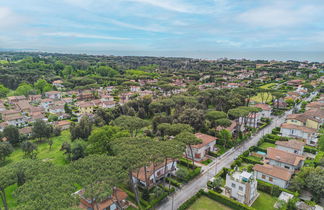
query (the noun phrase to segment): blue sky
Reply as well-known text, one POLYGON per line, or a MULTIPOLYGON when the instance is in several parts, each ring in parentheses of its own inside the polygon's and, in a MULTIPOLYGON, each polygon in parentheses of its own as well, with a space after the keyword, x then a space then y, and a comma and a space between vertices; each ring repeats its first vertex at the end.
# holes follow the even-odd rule
POLYGON ((234 57, 281 59, 304 59, 324 61, 324 0, 318 0, 42 0, 0 0, 0 48, 34 49, 43 51, 56 52, 131 55, 180 56, 199 57, 203 58, 234 57))

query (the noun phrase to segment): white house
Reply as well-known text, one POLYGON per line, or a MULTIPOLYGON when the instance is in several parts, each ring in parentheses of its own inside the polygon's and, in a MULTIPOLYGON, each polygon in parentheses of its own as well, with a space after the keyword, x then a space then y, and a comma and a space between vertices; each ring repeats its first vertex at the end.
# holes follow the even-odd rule
POLYGON ((317 138, 316 129, 310 128, 303 126, 287 123, 283 123, 281 126, 281 131, 282 136, 288 137, 301 138, 306 140, 306 144, 308 145, 315 146, 317 143, 317 138))
POLYGON ((116 102, 114 101, 104 101, 101 103, 101 107, 106 108, 112 108, 116 106, 116 102))
POLYGON ((60 99, 62 96, 61 92, 57 91, 48 91, 50 92, 45 92, 45 97, 52 99, 60 99))
POLYGON ((202 140, 202 142, 201 144, 193 145, 191 146, 192 152, 191 151, 189 147, 190 146, 187 146, 186 151, 188 158, 190 158, 194 157, 194 160, 197 161, 201 161, 205 158, 209 151, 215 151, 215 147, 216 141, 217 138, 212 136, 200 133, 196 133, 195 136, 200 139, 202 140))
POLYGON ((52 85, 56 87, 58 89, 64 88, 63 81, 61 80, 56 80, 52 82, 52 85))
POLYGON ((26 125, 26 121, 24 117, 21 115, 11 115, 13 116, 8 116, 4 119, 7 123, 9 125, 13 125, 17 127, 22 127, 26 125))
POLYGON ((267 164, 262 165, 258 164, 256 164, 253 168, 256 178, 265 182, 276 185, 282 188, 286 188, 288 185, 291 178, 293 174, 293 172, 287 169, 280 167, 267 164))
POLYGON ((256 177, 251 173, 249 173, 245 171, 242 172, 236 171, 233 172, 226 175, 225 193, 229 195, 230 197, 235 199, 244 204, 251 206, 258 196, 259 195, 257 191, 257 184, 256 177))
POLYGON ((131 92, 138 92, 142 89, 138 86, 131 86, 130 89, 131 92))
POLYGON ((296 154, 301 155, 302 155, 304 151, 304 147, 305 143, 301 141, 294 140, 290 140, 288 141, 277 141, 275 142, 276 146, 277 149, 282 150, 287 152, 296 154))
POLYGON ((158 165, 153 166, 153 163, 149 166, 140 168, 139 170, 132 173, 133 177, 133 181, 138 183, 146 187, 147 186, 151 187, 154 183, 156 183, 164 177, 166 172, 166 174, 166 176, 175 175, 176 170, 178 169, 176 160, 168 160, 167 162, 166 171, 165 170, 165 164, 166 163, 162 162, 158 165), (145 172, 146 169, 146 174, 145 172))
POLYGON ((254 107, 260 108, 263 110, 260 112, 259 113, 260 118, 270 118, 272 109, 269 105, 265 104, 255 104, 254 107))
POLYGON ((266 159, 270 160, 269 161, 268 163, 271 165, 272 165, 288 169, 289 170, 294 171, 299 169, 303 166, 305 158, 304 156, 288 152, 276 148, 272 148, 270 147, 268 148, 267 149, 267 154, 266 159))

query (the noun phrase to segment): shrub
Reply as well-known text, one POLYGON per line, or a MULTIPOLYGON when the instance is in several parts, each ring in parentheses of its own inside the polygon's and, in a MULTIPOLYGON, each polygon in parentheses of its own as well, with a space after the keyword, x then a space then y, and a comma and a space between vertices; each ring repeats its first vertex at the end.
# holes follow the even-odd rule
POLYGON ((296 196, 297 196, 296 193, 293 192, 286 189, 281 188, 275 185, 273 185, 269 183, 259 180, 257 180, 258 184, 257 185, 257 189, 264 192, 274 196, 278 197, 282 191, 292 194, 296 196))
POLYGON ((249 155, 250 151, 248 150, 244 152, 243 151, 243 156, 246 157, 249 155))
POLYGON ((261 160, 259 161, 258 161, 251 157, 244 157, 242 158, 244 162, 254 164, 263 164, 261 160))
POLYGON ((207 165, 211 163, 213 161, 209 159, 207 159, 201 162, 201 163, 205 165, 207 165))
POLYGON ((317 149, 313 147, 309 146, 304 146, 304 151, 309 153, 316 154, 317 153, 317 149))
POLYGON ((191 168, 192 169, 197 167, 194 165, 193 165, 192 161, 188 160, 184 158, 179 158, 178 163, 179 164, 184 166, 187 167, 191 168))
POLYGON ((239 202, 229 198, 223 195, 211 190, 209 190, 209 191, 206 195, 210 198, 214 200, 232 208, 236 210, 243 210, 241 209, 251 210, 255 208, 250 207, 239 202))
POLYGON ((166 180, 167 182, 176 187, 180 188, 181 187, 181 183, 176 180, 169 177, 167 177, 166 180))
POLYGON ((208 155, 209 155, 216 158, 219 156, 218 153, 210 151, 209 151, 208 155))

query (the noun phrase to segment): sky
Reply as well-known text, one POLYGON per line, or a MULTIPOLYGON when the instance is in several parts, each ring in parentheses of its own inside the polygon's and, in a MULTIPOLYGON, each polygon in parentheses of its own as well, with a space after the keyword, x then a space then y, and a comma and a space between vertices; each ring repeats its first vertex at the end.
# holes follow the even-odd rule
POLYGON ((324 61, 324 0, 0 0, 0 49, 17 49, 67 53, 78 53, 118 55, 178 56, 214 59, 222 57, 256 59, 301 60, 324 61))

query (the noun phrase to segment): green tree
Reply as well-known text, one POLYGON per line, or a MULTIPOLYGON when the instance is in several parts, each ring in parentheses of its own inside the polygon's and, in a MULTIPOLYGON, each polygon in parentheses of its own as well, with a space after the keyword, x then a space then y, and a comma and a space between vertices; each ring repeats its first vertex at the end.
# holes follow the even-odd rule
POLYGON ((178 122, 191 125, 195 130, 200 130, 204 125, 204 115, 202 110, 192 109, 185 109, 180 115, 178 119, 178 122))
MULTIPOLYGON (((201 144, 202 142, 202 140, 198 138, 193 134, 185 131, 179 134, 175 137, 175 140, 182 142, 186 145, 187 145, 190 151, 190 159, 192 159, 192 164, 194 164, 194 156, 192 146, 193 145, 201 144)), ((188 155, 186 150, 186 156, 188 159, 188 155)))
POLYGON ((133 137, 137 136, 139 130, 149 125, 150 124, 146 121, 142 119, 137 117, 131 116, 122 115, 113 121, 113 124, 120 127, 125 129, 129 131, 132 137, 133 137))
POLYGON ((207 112, 205 116, 207 120, 208 119, 212 124, 212 127, 215 127, 215 121, 219 119, 226 118, 227 118, 227 114, 221 111, 211 111, 207 112))
POLYGON ((41 79, 37 80, 34 84, 34 86, 41 94, 50 90, 51 90, 51 86, 47 81, 43 79, 41 79))
POLYGON ((79 123, 75 124, 73 123, 70 128, 71 138, 73 140, 80 138, 85 140, 86 139, 90 136, 92 129, 92 122, 89 118, 88 116, 83 116, 80 121, 79 123))
POLYGON ((163 138, 166 134, 166 136, 175 136, 184 131, 193 132, 193 128, 190 125, 186 124, 177 123, 173 124, 167 123, 162 123, 157 126, 157 130, 163 138))
POLYGON ((6 157, 8 157, 13 151, 14 150, 12 146, 9 142, 0 142, 0 162, 1 162, 5 161, 6 157))
POLYGON ((39 119, 34 122, 32 129, 32 136, 35 138, 39 138, 37 139, 42 140, 42 138, 47 138, 47 139, 52 135, 53 131, 53 127, 49 124, 48 124, 44 121, 39 119))
POLYGON ((27 96, 33 92, 33 87, 29 84, 25 83, 21 83, 17 88, 14 93, 14 95, 18 95, 18 96, 22 95, 27 96))
POLYGON ((3 138, 4 136, 7 140, 8 141, 13 145, 17 145, 18 144, 20 140, 20 136, 19 133, 18 128, 12 125, 8 125, 10 126, 5 127, 3 131, 3 138))
POLYGON ((229 146, 228 145, 228 142, 230 142, 232 138, 232 136, 231 132, 227 131, 229 130, 223 129, 218 133, 219 139, 219 141, 222 142, 225 147, 229 146))
POLYGON ((2 98, 6 97, 10 90, 4 86, 5 85, 0 84, 0 98, 2 98))
POLYGON ((112 141, 117 138, 130 136, 129 135, 129 133, 116 126, 108 126, 108 125, 103 127, 94 129, 88 139, 89 144, 88 149, 87 149, 90 154, 110 154, 113 152, 111 151, 112 141))
POLYGON ((24 157, 26 158, 35 159, 37 155, 37 145, 29 141, 24 141, 23 143, 22 141, 21 147, 24 153, 24 157))

